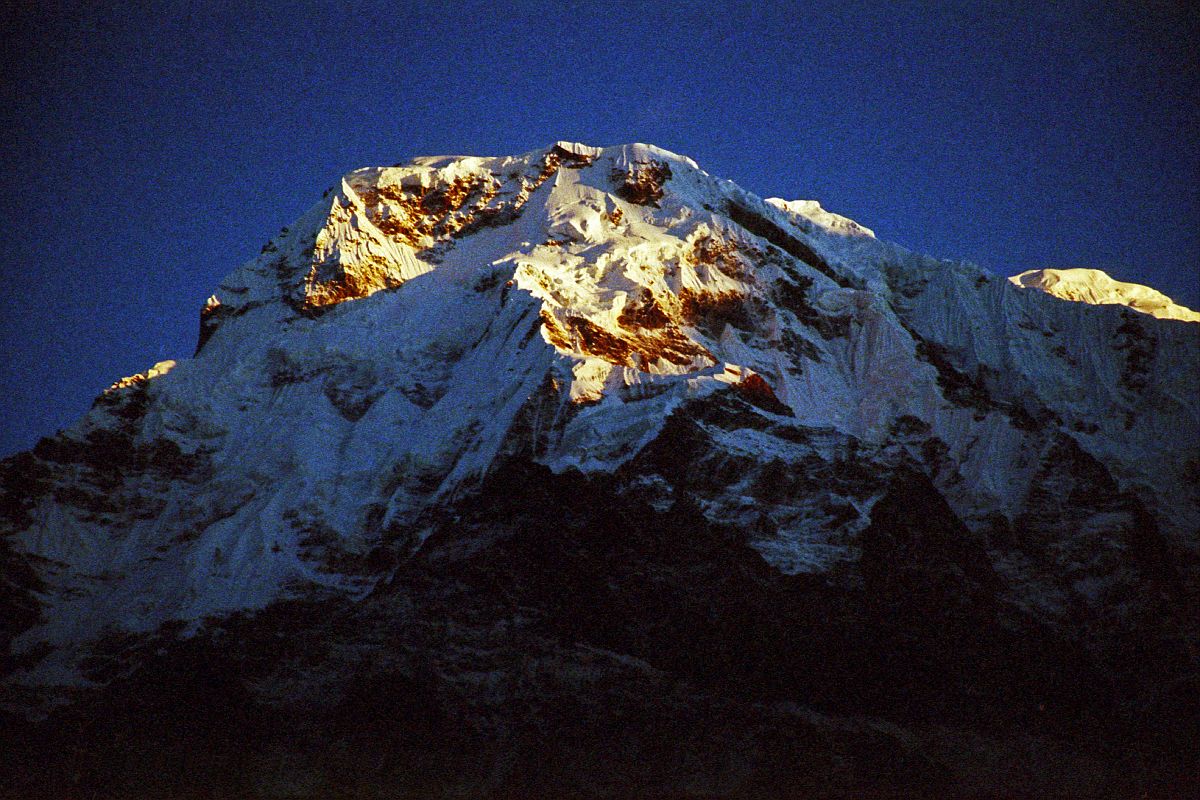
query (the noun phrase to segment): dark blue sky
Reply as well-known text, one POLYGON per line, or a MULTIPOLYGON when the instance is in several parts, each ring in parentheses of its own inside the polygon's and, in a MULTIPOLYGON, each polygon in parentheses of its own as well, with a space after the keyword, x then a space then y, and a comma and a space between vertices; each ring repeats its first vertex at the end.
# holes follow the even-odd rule
POLYGON ((599 145, 644 140, 693 157, 702 167, 763 196, 814 198, 906 246, 938 256, 970 259, 1004 275, 1041 266, 1093 266, 1126 280, 1149 283, 1194 308, 1200 305, 1200 157, 1196 125, 1198 16, 1177 3, 687 3, 359 3, 236 3, 45 4, 9 19, 3 58, 3 176, 0 318, 0 455, 20 449, 78 418, 107 383, 169 357, 189 357, 194 347, 199 306, 219 280, 308 207, 342 172, 426 153, 511 154, 568 139, 599 145))

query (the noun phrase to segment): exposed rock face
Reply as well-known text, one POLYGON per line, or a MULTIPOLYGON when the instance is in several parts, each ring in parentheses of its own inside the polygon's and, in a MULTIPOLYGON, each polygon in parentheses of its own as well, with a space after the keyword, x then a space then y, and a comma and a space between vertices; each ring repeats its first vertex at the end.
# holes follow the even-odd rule
POLYGON ((197 355, 115 383, 77 426, 0 465, 0 610, 5 628, 7 713, 21 715, 70 699, 41 722, 10 721, 8 784, 17 795, 181 795, 203 784, 220 796, 665 796, 1124 795, 1182 790, 1196 772, 1200 557, 1200 325, 1030 292, 969 266, 912 255, 810 201, 763 201, 674 154, 641 144, 602 149, 560 142, 547 150, 510 158, 434 158, 348 174, 316 207, 223 282, 204 307, 197 355), (74 759, 71 772, 46 755, 47 747, 74 759))

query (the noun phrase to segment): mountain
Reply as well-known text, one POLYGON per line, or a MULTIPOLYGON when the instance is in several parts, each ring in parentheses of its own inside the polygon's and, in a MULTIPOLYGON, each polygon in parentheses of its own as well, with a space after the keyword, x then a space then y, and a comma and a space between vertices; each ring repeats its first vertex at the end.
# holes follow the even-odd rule
POLYGON ((1196 772, 1200 689, 1200 325, 1138 313, 1149 293, 1074 293, 1066 303, 1047 273, 1005 281, 973 266, 910 253, 812 201, 765 200, 649 144, 599 148, 562 142, 515 158, 437 157, 351 172, 223 282, 201 308, 197 353, 114 383, 78 424, 0 465, 5 661, 7 784, 16 795, 287 797, 609 797, 1078 796, 1180 791, 1196 772))
POLYGON ((1200 322, 1200 313, 1175 303, 1167 296, 1149 287, 1115 280, 1101 270, 1074 268, 1030 270, 1010 278, 1015 285, 1036 288, 1062 299, 1097 304, 1114 304, 1123 305, 1159 318, 1195 322, 1200 322))

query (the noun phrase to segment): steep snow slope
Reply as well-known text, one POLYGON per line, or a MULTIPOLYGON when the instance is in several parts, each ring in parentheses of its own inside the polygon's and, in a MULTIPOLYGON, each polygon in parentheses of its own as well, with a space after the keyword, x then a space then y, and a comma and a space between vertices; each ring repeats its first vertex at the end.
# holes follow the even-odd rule
POLYGON ((1009 281, 1018 286, 1038 289, 1061 299, 1094 304, 1112 304, 1123 305, 1159 318, 1193 322, 1200 322, 1200 313, 1175 303, 1167 296, 1149 287, 1115 280, 1101 270, 1074 268, 1029 270, 1013 277, 1009 281))
POLYGON ((1200 370, 1199 327, 1024 291, 975 267, 911 254, 811 201, 763 201, 683 157, 644 144, 599 148, 561 142, 543 151, 502 158, 438 157, 347 174, 314 208, 223 282, 203 307, 196 356, 116 383, 75 427, 6 463, 6 545, 36 576, 13 584, 14 604, 41 614, 14 643, 23 654, 42 641, 60 646, 20 680, 73 680, 77 645, 112 630, 148 631, 173 618, 191 622, 320 590, 362 598, 388 576, 375 559, 382 549, 416 553, 450 506, 471 496, 491 472, 514 458, 530 459, 555 471, 617 476, 662 510, 687 495, 712 522, 736 526, 769 565, 787 575, 855 570, 874 506, 909 469, 928 476, 972 535, 985 542, 1008 603, 1057 621, 1082 604, 1103 608, 1131 585, 1120 555, 1146 528, 1186 552, 1197 549, 1200 412, 1193 387, 1200 370))

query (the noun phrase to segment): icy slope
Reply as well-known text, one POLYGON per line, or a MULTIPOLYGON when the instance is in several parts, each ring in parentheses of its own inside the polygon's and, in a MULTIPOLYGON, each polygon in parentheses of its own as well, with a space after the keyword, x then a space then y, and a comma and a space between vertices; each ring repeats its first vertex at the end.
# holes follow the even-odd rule
POLYGON ((1094 304, 1110 304, 1123 305, 1158 318, 1200 323, 1200 313, 1175 303, 1167 296, 1149 287, 1115 280, 1101 270, 1073 268, 1031 270, 1012 277, 1009 281, 1018 286, 1038 289, 1061 299, 1094 304))
MULTIPOLYGON (((643 144, 601 148, 562 143, 514 158, 438 157, 349 173, 305 216, 222 282, 203 308, 197 354, 113 385, 75 427, 6 463, 5 545, 37 576, 11 588, 20 606, 41 608, 41 622, 22 633, 15 647, 86 642, 108 629, 147 631, 171 619, 191 621, 319 591, 362 597, 379 585, 396 554, 416 553, 452 503, 467 502, 487 476, 515 458, 617 479, 664 509, 686 495, 713 521, 740 527, 768 565, 786 574, 855 570, 874 505, 911 469, 928 476, 972 534, 986 541, 1010 602, 1056 619, 1079 603, 1102 605, 1129 583, 1119 564, 1125 540, 1148 525, 1178 547, 1195 549, 1200 513, 1195 482, 1200 434, 1198 326, 1161 321, 1120 308, 1091 308, 1020 289, 974 267, 911 254, 811 201, 763 201, 677 155, 643 144)), ((31 680, 71 675, 69 649, 43 660, 31 680)))

